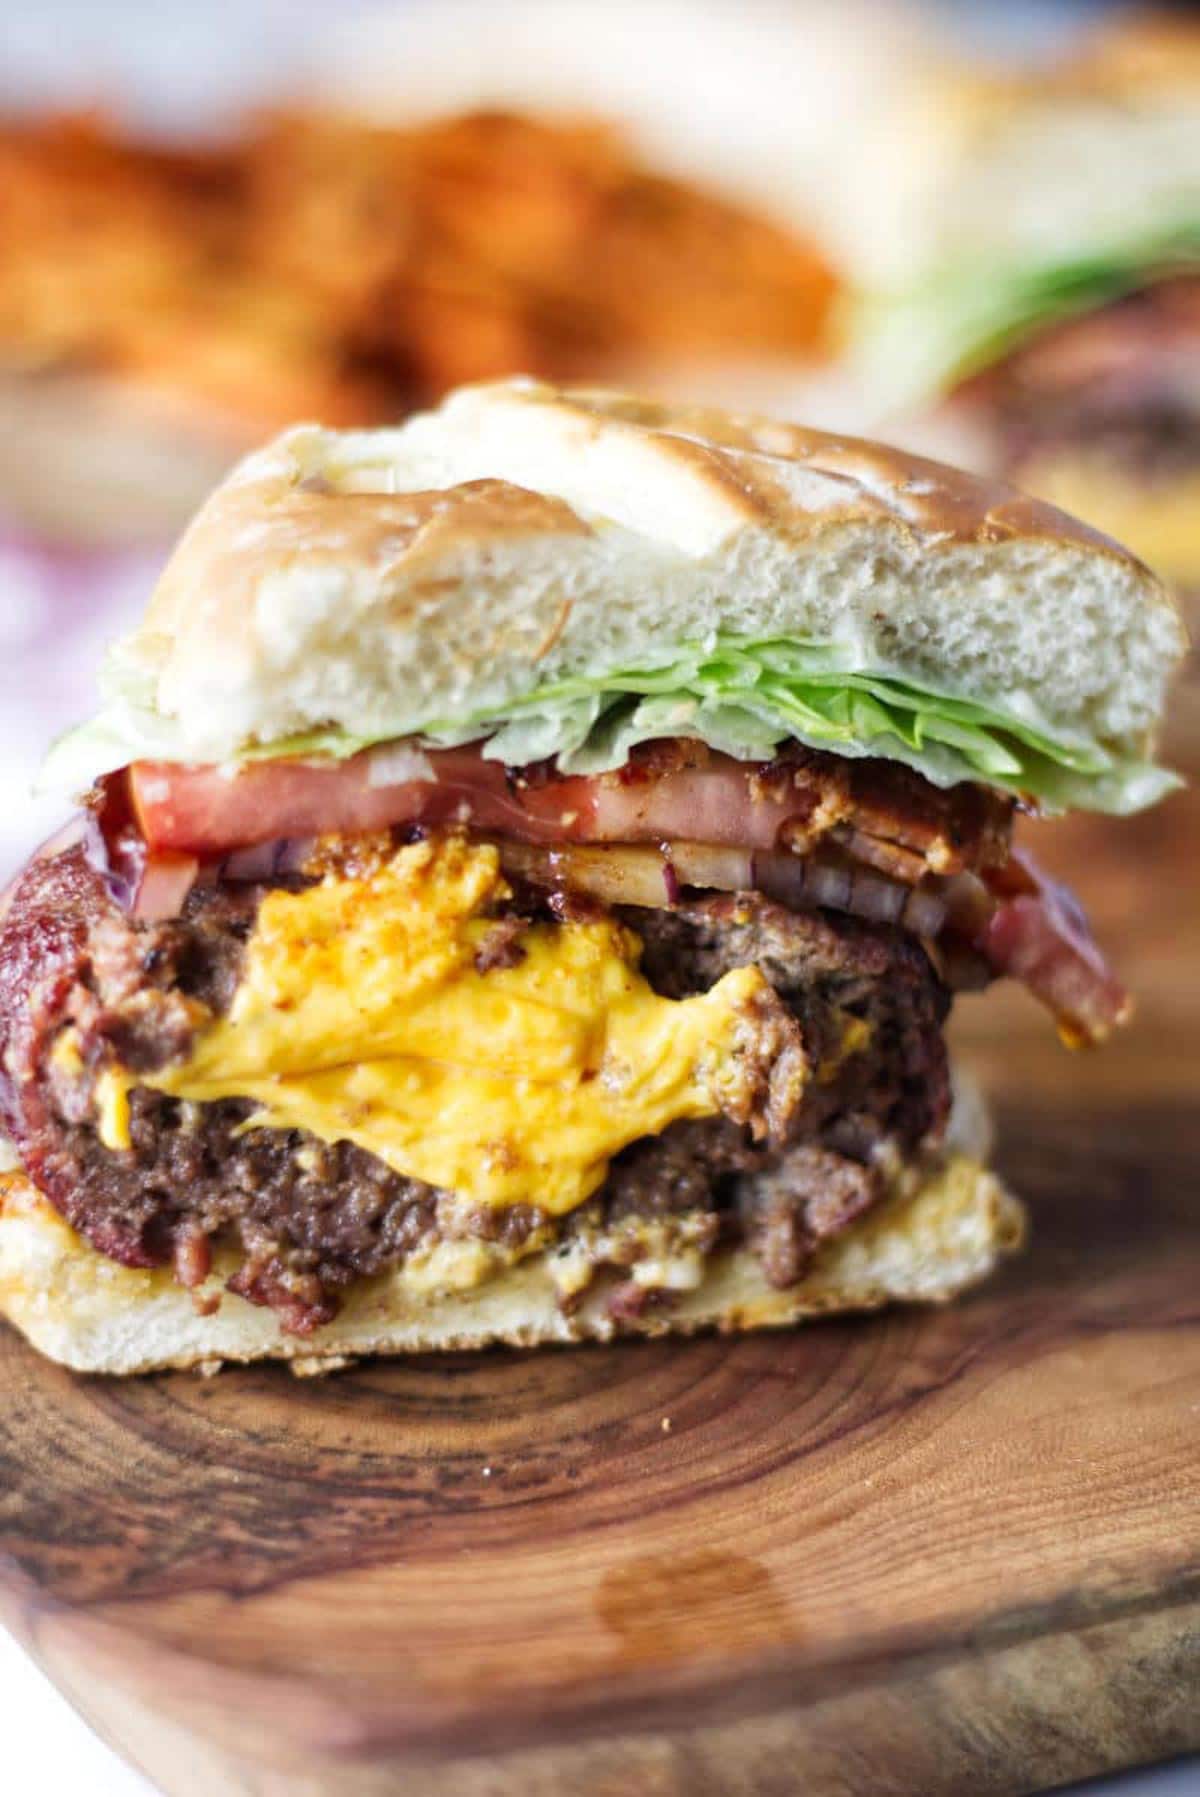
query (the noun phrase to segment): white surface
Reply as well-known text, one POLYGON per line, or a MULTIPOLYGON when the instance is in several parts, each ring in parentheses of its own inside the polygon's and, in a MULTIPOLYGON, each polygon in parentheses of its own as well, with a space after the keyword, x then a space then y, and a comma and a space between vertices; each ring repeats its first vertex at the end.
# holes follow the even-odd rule
POLYGON ((60 826, 72 808, 62 794, 35 795, 32 786, 48 743, 57 734, 96 709, 96 670, 106 643, 139 618, 164 553, 161 549, 83 553, 44 548, 5 530, 0 519, 0 795, 0 888, 34 847, 60 826))
POLYGON ((1096 1781, 1073 1787, 1055 1797, 1196 1797, 1200 1790, 1200 1761, 1194 1758, 1158 1770, 1116 1778, 1096 1781))
POLYGON ((0 1628, 0 1721, 5 1736, 3 1790, 12 1797, 66 1797, 66 1793, 78 1793, 80 1797, 155 1797, 154 1788, 103 1745, 5 1631, 0 1628))
MULTIPOLYGON (((12 1797, 60 1797, 77 1792, 82 1797, 156 1797, 156 1788, 130 1769, 93 1734, 12 1640, 0 1628, 0 1720, 4 1733, 4 1791, 12 1797)), ((1072 1787, 1060 1797, 1200 1797, 1200 1759, 1158 1770, 1072 1787)))

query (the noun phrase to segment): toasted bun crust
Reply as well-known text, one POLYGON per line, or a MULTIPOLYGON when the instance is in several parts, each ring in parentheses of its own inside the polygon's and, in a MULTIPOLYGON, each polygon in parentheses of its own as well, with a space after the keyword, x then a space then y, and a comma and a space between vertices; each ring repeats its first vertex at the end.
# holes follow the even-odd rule
MULTIPOLYGON (((360 1355, 610 1339, 620 1334, 661 1335, 714 1328, 726 1332, 782 1326, 813 1316, 874 1309, 891 1302, 945 1302, 984 1277, 1024 1238, 1023 1209, 978 1162, 959 1154, 913 1194, 896 1197, 830 1244, 804 1282, 781 1292, 767 1285, 756 1259, 740 1250, 709 1262, 701 1286, 680 1294, 672 1307, 617 1322, 606 1310, 606 1289, 593 1289, 570 1315, 561 1308, 546 1254, 533 1255, 471 1291, 444 1292, 415 1289, 399 1274, 380 1276, 353 1290, 337 1320, 307 1339, 280 1334, 274 1314, 225 1293, 215 1314, 203 1316, 167 1271, 131 1271, 87 1247, 21 1174, 0 1175, 0 1310, 40 1352, 78 1372, 125 1374, 271 1358, 289 1360, 300 1373, 321 1372, 360 1355)), ((228 1268, 218 1266, 210 1283, 215 1295, 228 1268)))
POLYGON ((978 480, 894 449, 754 417, 648 403, 625 395, 515 381, 464 389, 398 430, 341 433, 299 426, 242 464, 201 510, 165 572, 142 629, 120 653, 152 686, 159 712, 175 723, 180 759, 227 760, 249 739, 266 742, 335 723, 358 735, 401 735, 503 706, 560 675, 656 665, 716 630, 857 643, 864 661, 986 701, 1023 692, 1057 726, 1085 728, 1123 753, 1140 753, 1160 713, 1166 679, 1182 640, 1172 601, 1147 569, 1103 536, 1006 485, 978 480))

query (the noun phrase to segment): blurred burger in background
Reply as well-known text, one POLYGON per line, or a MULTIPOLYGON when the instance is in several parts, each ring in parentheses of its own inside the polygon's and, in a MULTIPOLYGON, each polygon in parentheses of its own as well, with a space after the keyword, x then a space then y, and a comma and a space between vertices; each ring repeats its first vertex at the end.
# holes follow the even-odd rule
POLYGON ((1177 14, 1123 17, 1087 38, 1068 61, 1016 76, 957 75, 914 89, 895 121, 892 186, 881 155, 857 213, 859 272, 872 296, 858 308, 853 364, 862 389, 910 421, 931 404, 959 454, 1074 512, 1123 541, 1183 589, 1200 590, 1200 20, 1177 14))

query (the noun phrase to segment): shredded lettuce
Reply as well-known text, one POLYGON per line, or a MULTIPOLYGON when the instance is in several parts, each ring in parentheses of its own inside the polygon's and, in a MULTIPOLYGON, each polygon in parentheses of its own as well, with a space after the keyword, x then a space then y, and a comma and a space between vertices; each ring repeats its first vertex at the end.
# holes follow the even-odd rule
POLYGON ((1177 777, 1144 763, 1121 760, 1085 734, 1050 728, 1026 698, 1001 706, 954 697, 891 672, 856 671, 848 651, 828 644, 718 638, 712 645, 688 648, 672 664, 649 671, 617 670, 600 677, 576 676, 544 686, 496 716, 483 714, 452 724, 427 724, 424 734, 432 744, 446 746, 487 736, 486 754, 515 766, 553 755, 564 772, 588 774, 619 766, 638 742, 670 735, 694 736, 740 759, 762 759, 788 738, 848 756, 875 755, 902 761, 941 786, 971 779, 1034 797, 1050 808, 1077 807, 1119 812, 1141 809, 1174 787, 1177 777))
MULTIPOLYGON (((403 727, 438 748, 484 739, 486 756, 517 766, 554 757, 563 773, 595 774, 621 765, 638 742, 675 735, 697 738, 741 760, 765 759, 788 738, 847 756, 879 756, 901 761, 942 787, 968 779, 1032 797, 1049 809, 1081 808, 1123 814, 1147 807, 1179 784, 1177 777, 1146 762, 1123 759, 1086 734, 1050 726, 1026 695, 1011 694, 988 703, 951 695, 891 670, 863 670, 851 646, 786 639, 757 640, 719 635, 705 643, 680 647, 672 659, 652 669, 622 668, 555 679, 501 708, 447 720, 428 719, 403 727)), ((173 759, 170 722, 148 711, 142 693, 59 742, 44 769, 43 783, 85 785, 100 772, 139 757, 173 759)), ((399 734, 395 728, 366 736, 332 728, 246 748, 236 759, 345 757, 399 734)))
POLYGON ((899 408, 936 393, 990 364, 1033 328, 1106 303, 1156 278, 1200 262, 1200 219, 1199 215, 1157 225, 1118 244, 1052 261, 1005 266, 990 260, 942 265, 908 290, 874 295, 857 306, 849 327, 862 374, 884 406, 899 408))

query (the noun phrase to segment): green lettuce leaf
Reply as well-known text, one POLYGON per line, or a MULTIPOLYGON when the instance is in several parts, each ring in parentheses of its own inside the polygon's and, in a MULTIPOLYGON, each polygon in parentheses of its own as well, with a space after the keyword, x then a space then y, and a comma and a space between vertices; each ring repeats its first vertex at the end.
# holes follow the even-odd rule
POLYGON ((447 746, 487 736, 486 754, 516 765, 555 754, 563 772, 589 774, 619 766, 637 743, 669 734, 694 736, 740 759, 761 759, 787 738, 849 756, 872 755, 900 760, 942 786, 970 779, 1034 797, 1051 809, 1077 807, 1120 813, 1150 805, 1178 784, 1176 776, 1149 764, 1119 759, 1087 735, 1050 728, 1027 700, 990 705, 945 694, 890 672, 857 672, 838 645, 719 638, 710 646, 693 647, 668 665, 651 671, 617 670, 600 677, 578 676, 545 685, 496 717, 482 714, 451 724, 430 723, 423 732, 431 744, 447 746))
POLYGON ((1033 328, 1105 304, 1148 280, 1200 262, 1200 215, 1162 224, 1117 244, 1049 262, 1012 266, 980 261, 941 266, 909 290, 875 295, 857 305, 848 324, 860 373, 881 404, 890 409, 912 404, 945 389, 999 358, 1033 328))
MULTIPOLYGON (((681 647, 672 659, 653 669, 623 668, 554 680, 502 708, 448 720, 425 720, 420 732, 428 745, 445 747, 485 739, 484 754, 514 766, 554 758, 564 773, 593 774, 621 765, 639 742, 671 735, 694 737, 741 760, 764 759, 788 738, 847 756, 879 756, 901 761, 943 787, 968 779, 1031 797, 1050 809, 1076 807, 1123 814, 1148 806, 1179 784, 1177 777, 1151 764, 1119 758, 1090 736, 1050 726, 1026 697, 1014 694, 986 703, 943 692, 889 670, 862 670, 848 645, 715 636, 709 643, 681 647)), ((139 757, 174 758, 170 723, 149 712, 139 691, 55 745, 44 771, 43 784, 84 786, 99 773, 139 757)), ((335 728, 248 747, 236 759, 348 757, 396 733, 361 736, 335 728)))

